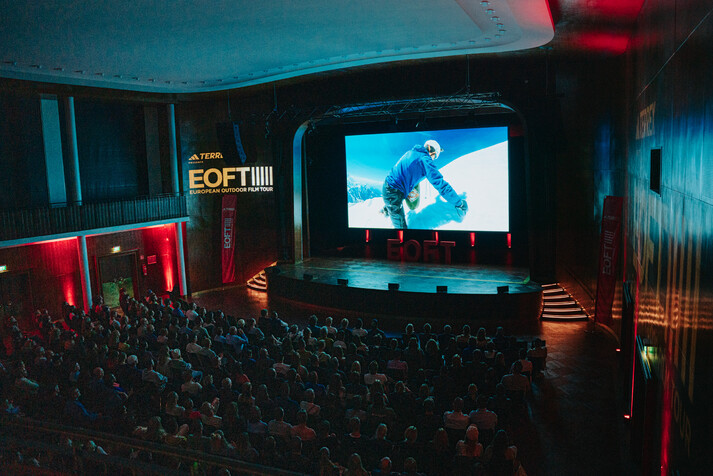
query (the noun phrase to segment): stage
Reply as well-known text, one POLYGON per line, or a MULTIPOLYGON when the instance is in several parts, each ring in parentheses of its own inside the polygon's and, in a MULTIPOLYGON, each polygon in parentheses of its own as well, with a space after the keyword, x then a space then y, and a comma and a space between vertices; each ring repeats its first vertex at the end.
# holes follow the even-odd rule
POLYGON ((340 310, 352 315, 396 318, 480 322, 491 325, 495 322, 526 323, 539 322, 542 306, 542 290, 540 285, 529 281, 528 269, 505 266, 452 264, 451 265, 351 258, 311 258, 296 264, 282 264, 266 269, 269 300, 284 299, 327 311, 340 310), (398 285, 398 290, 393 290, 393 284, 398 285))

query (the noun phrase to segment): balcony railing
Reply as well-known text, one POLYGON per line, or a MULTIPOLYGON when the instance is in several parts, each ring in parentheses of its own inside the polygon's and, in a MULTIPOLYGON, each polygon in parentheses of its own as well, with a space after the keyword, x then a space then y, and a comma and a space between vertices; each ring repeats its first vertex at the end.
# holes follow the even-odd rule
POLYGON ((61 207, 47 207, 28 209, 0 210, 0 241, 16 240, 33 237, 57 235, 82 231, 181 218, 187 217, 186 196, 174 195, 162 195, 151 197, 142 197, 129 200, 118 200, 103 202, 93 202, 61 207))

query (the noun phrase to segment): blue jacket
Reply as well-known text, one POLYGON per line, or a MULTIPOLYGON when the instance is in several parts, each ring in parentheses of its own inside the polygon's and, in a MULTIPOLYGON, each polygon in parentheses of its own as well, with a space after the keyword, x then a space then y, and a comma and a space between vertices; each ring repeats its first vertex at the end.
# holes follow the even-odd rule
POLYGON ((386 182, 390 187, 398 190, 408 195, 425 176, 443 198, 454 205, 458 203, 460 199, 448 182, 446 182, 425 148, 420 145, 416 145, 409 151, 404 154, 394 166, 386 178, 386 182))

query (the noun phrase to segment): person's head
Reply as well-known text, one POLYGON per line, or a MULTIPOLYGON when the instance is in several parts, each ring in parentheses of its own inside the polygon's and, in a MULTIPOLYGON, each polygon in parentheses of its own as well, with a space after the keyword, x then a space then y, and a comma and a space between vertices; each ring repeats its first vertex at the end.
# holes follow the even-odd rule
POLYGON ((472 443, 477 443, 478 441, 479 435, 479 431, 476 425, 472 424, 467 427, 465 438, 467 442, 472 443))
POLYGON ((390 458, 388 457, 383 457, 380 461, 379 465, 379 469, 381 473, 381 474, 385 474, 387 475, 391 473, 392 467, 392 462, 390 458))
POLYGON ((347 468, 351 471, 349 472, 356 471, 364 471, 360 455, 357 453, 353 453, 348 459, 347 468))
POLYGON ((410 426, 405 430, 404 435, 404 440, 409 443, 415 443, 417 439, 418 433, 418 429, 414 426, 410 426))
POLYGON ((424 147, 432 159, 437 159, 440 154, 443 150, 437 141, 430 139, 432 140, 428 140, 424 143, 424 147))
POLYGON ((385 438, 387 434, 388 428, 386 424, 382 423, 377 426, 375 433, 375 438, 380 440, 385 438))

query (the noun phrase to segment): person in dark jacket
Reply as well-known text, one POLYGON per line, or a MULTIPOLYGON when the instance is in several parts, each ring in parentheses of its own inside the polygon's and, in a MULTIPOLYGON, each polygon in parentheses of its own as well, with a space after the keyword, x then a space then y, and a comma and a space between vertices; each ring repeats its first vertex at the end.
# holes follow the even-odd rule
POLYGON ((407 225, 403 205, 404 200, 415 188, 425 176, 443 198, 455 206, 460 216, 464 215, 468 209, 466 201, 461 199, 450 185, 443 177, 433 161, 439 156, 442 150, 439 144, 434 140, 427 140, 423 146, 417 145, 403 155, 390 171, 386 178, 382 189, 385 206, 382 211, 391 218, 392 223, 396 229, 406 229, 407 225))

